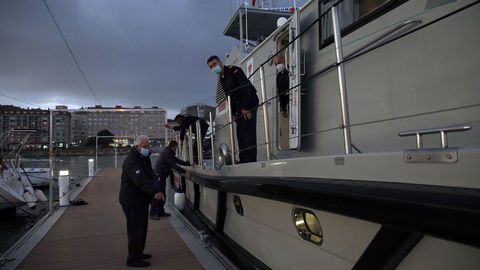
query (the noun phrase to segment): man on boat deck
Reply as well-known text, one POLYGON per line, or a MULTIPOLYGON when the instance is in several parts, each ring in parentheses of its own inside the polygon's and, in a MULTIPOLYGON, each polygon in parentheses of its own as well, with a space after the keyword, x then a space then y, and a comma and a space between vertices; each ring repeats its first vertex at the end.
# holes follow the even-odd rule
MULTIPOLYGON (((201 141, 203 142, 209 127, 209 125, 206 121, 199 117, 179 114, 173 119, 180 125, 176 126, 172 126, 168 124, 163 125, 167 128, 172 129, 176 131, 180 131, 180 139, 183 143, 185 137, 185 133, 190 126, 192 127, 192 133, 201 136, 201 141), (201 132, 196 132, 196 122, 200 120, 200 126, 201 132)), ((198 140, 193 140, 193 149, 194 163, 198 164, 197 141, 198 140)))
POLYGON ((241 68, 234 66, 225 66, 217 56, 212 56, 208 58, 207 63, 210 68, 216 75, 220 76, 220 82, 226 95, 230 96, 232 104, 231 105, 233 117, 235 117, 237 137, 239 149, 239 155, 240 163, 256 162, 257 158, 256 133, 256 117, 257 107, 259 103, 255 88, 247 78, 241 68))
POLYGON ((281 54, 277 54, 273 59, 273 62, 276 66, 277 72, 276 81, 277 89, 277 93, 279 96, 280 111, 281 111, 283 117, 288 118, 288 112, 287 108, 289 101, 289 72, 286 68, 284 58, 281 54))
POLYGON ((133 148, 123 163, 119 199, 121 205, 127 221, 128 249, 127 265, 134 267, 148 267, 150 263, 143 260, 151 258, 151 254, 147 254, 143 253, 145 247, 148 225, 148 214, 149 204, 154 197, 158 199, 164 199, 164 195, 161 188, 154 175, 150 159, 150 148, 149 137, 142 135, 136 138, 133 148))

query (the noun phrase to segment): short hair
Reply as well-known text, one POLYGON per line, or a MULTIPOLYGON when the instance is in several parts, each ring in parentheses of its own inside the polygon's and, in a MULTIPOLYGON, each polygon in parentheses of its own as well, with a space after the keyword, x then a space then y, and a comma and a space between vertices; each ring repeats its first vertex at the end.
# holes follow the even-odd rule
POLYGON ((278 59, 282 61, 286 61, 285 60, 284 56, 280 53, 276 54, 273 58, 274 59, 278 59))
POLYGON ((171 140, 168 144, 168 147, 171 148, 178 146, 178 144, 175 140, 171 140))
POLYGON ((177 121, 179 119, 183 119, 184 117, 185 116, 181 114, 177 114, 174 119, 174 121, 177 121))
POLYGON ((219 57, 215 55, 213 55, 209 57, 207 61, 207 64, 214 60, 216 60, 221 61, 219 57))
POLYGON ((138 136, 135 140, 134 145, 137 146, 144 141, 149 141, 149 137, 146 135, 142 135, 138 136))

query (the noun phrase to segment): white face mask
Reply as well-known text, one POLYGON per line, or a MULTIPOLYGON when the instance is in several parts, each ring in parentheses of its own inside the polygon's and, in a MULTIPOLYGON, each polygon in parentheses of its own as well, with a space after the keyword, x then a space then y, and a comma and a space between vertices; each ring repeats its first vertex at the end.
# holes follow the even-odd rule
POLYGON ((212 72, 216 75, 220 75, 222 71, 222 69, 220 65, 221 64, 217 64, 215 67, 211 68, 212 72))
POLYGON ((276 66, 277 72, 281 72, 285 70, 285 65, 283 64, 277 64, 276 66))

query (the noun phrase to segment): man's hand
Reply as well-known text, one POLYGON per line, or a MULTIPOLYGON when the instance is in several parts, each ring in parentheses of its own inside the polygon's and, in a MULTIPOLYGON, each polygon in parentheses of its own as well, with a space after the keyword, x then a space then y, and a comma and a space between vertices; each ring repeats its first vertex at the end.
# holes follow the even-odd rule
POLYGON ((284 118, 288 118, 288 112, 286 111, 282 111, 282 114, 284 118))
POLYGON ((161 192, 159 192, 155 194, 154 197, 155 199, 165 201, 165 197, 163 193, 161 192))
POLYGON ((171 125, 167 123, 168 124, 164 124, 164 127, 170 129, 173 127, 171 125))
POLYGON ((185 176, 186 178, 191 179, 192 175, 191 171, 186 171, 185 176))
POLYGON ((241 109, 242 117, 247 120, 251 119, 252 115, 252 113, 250 111, 241 109))

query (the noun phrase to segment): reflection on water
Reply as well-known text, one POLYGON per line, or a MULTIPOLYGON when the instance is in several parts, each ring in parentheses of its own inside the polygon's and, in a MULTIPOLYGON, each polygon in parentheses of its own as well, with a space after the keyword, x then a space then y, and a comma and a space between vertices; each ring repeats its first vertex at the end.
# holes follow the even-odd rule
MULTIPOLYGON (((15 216, 4 216, 0 217, 0 254, 4 253, 13 244, 20 238, 43 216, 48 212, 48 202, 44 203, 37 203, 37 207, 33 211, 24 206, 17 210, 15 216)), ((56 179, 60 170, 69 170, 69 174, 71 178, 70 185, 70 190, 76 189, 81 181, 88 176, 88 159, 96 157, 84 156, 76 156, 74 157, 65 157, 55 160, 53 170, 54 174, 53 199, 58 202, 58 187, 56 179)), ((115 167, 115 163, 117 163, 117 167, 121 168, 123 162, 126 156, 117 156, 117 162, 113 156, 99 156, 98 161, 98 169, 115 167)), ((26 168, 32 167, 37 168, 46 167, 50 166, 48 160, 24 160, 22 165, 26 168)), ((41 187, 48 199, 49 186, 41 187)), ((152 164, 154 165, 158 156, 152 156, 152 164)))

